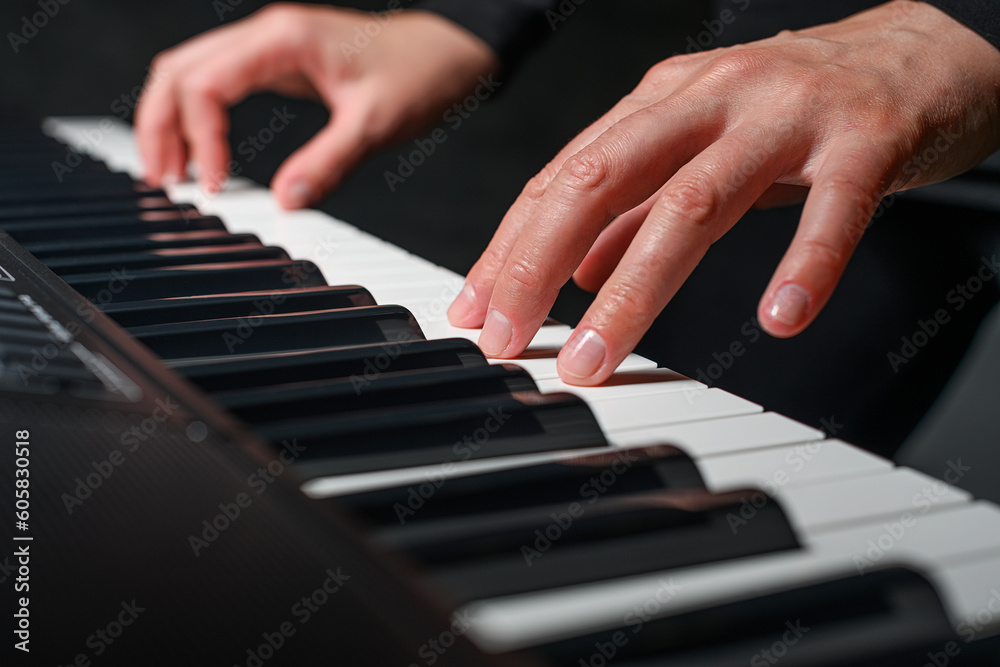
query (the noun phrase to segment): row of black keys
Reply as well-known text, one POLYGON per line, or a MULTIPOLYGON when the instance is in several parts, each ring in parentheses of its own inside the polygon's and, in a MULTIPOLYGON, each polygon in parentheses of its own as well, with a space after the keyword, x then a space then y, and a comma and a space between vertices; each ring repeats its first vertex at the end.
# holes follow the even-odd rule
MULTIPOLYGON (((291 260, 282 249, 265 247, 253 235, 230 235, 221 220, 169 201, 164 194, 85 157, 55 186, 51 164, 65 155, 66 147, 36 135, 22 140, 24 128, 3 137, 8 150, 0 155, 0 227, 143 343, 295 461, 291 467, 299 481, 325 476, 545 451, 608 446, 586 404, 571 395, 540 395, 528 374, 513 366, 490 366, 476 347, 466 340, 427 341, 405 308, 376 305, 369 292, 358 286, 329 287, 314 264, 291 260)), ((425 497, 416 484, 337 498, 366 522, 368 538, 380 548, 402 552, 420 565, 423 578, 447 595, 452 604, 801 548, 778 503, 767 499, 756 518, 734 533, 728 521, 753 491, 709 494, 693 461, 675 448, 664 446, 620 454, 611 453, 448 480, 425 497), (575 502, 586 507, 564 534, 528 565, 523 551, 575 502), (614 470, 613 484, 593 483, 614 470)), ((652 622, 640 639, 614 651, 617 662, 643 661, 669 651, 672 664, 721 664, 772 636, 780 636, 789 617, 803 618, 829 640, 854 627, 879 635, 879 644, 851 654, 874 656, 880 665, 910 658, 924 645, 952 636, 945 614, 927 581, 912 573, 892 570, 652 622)), ((543 650, 556 662, 571 664, 616 638, 616 629, 548 644, 543 650)), ((828 652, 802 650, 794 664, 836 664, 828 652)))

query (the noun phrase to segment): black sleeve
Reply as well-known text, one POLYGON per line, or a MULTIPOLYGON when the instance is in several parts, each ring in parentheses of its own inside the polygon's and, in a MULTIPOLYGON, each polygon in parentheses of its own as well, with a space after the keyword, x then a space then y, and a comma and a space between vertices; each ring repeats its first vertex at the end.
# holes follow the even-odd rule
MULTIPOLYGON (((558 26, 562 18, 558 13, 559 0, 422 0, 415 8, 435 12, 465 28, 485 41, 496 53, 507 70, 512 69, 526 53, 540 42, 558 26)), ((573 4, 572 0, 562 0, 573 4)))
POLYGON ((998 48, 1000 48, 1000 6, 996 0, 925 0, 930 4, 935 6, 944 11, 974 30, 998 48))

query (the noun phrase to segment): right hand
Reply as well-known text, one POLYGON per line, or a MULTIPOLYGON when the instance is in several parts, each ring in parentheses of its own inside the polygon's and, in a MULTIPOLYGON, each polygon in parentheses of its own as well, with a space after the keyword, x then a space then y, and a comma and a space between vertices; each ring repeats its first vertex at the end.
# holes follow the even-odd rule
POLYGON ((279 202, 288 209, 311 205, 340 183, 349 170, 373 150, 412 135, 439 120, 444 110, 473 87, 478 77, 498 68, 496 56, 484 42, 447 20, 431 13, 408 11, 376 16, 361 11, 278 3, 265 8, 243 20, 196 37, 156 56, 136 111, 136 134, 148 181, 154 187, 172 179, 186 180, 188 159, 195 163, 201 186, 216 193, 226 181, 230 162, 228 108, 251 93, 267 90, 290 96, 316 98, 331 110, 330 123, 282 164, 270 184, 279 202), (356 35, 375 32, 374 25, 381 28, 362 49, 355 46, 356 35))

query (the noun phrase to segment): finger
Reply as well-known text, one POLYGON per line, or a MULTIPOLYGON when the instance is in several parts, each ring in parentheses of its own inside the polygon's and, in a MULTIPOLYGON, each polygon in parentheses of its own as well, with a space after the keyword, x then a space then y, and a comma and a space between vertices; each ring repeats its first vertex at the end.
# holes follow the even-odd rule
POLYGON ((315 135, 312 139, 286 159, 274 176, 271 186, 280 204, 287 209, 298 209, 314 204, 326 193, 335 188, 352 168, 365 156, 371 144, 370 104, 366 98, 355 102, 347 100, 330 104, 335 110, 328 125, 315 135))
POLYGON ((192 160, 197 168, 199 184, 209 193, 220 192, 229 175, 230 152, 228 140, 229 123, 228 106, 226 99, 209 74, 200 75, 181 95, 179 102, 181 133, 187 140, 192 160))
POLYGON ((640 204, 656 191, 705 145, 715 140, 723 129, 725 114, 671 98, 627 117, 603 134, 598 140, 566 160, 516 244, 496 281, 479 345, 487 355, 506 357, 516 356, 526 347, 546 316, 557 294, 586 254, 603 226, 613 217, 640 204))
POLYGON ((621 260, 557 358, 560 377, 568 383, 590 385, 606 380, 635 346, 660 312, 694 269, 712 243, 729 230, 797 156, 787 151, 760 164, 750 161, 758 133, 730 134, 719 140, 682 169, 670 180, 621 260))
POLYGON ((135 119, 135 132, 141 159, 145 168, 144 178, 150 185, 159 186, 169 179, 184 180, 186 174, 187 154, 185 145, 181 137, 180 118, 173 91, 162 66, 153 65, 137 104, 135 119))
POLYGON ((798 334, 812 322, 830 297, 877 206, 886 192, 889 160, 870 144, 832 148, 815 178, 795 236, 773 276, 758 307, 758 317, 762 327, 773 336, 788 337, 798 334))
POLYGON ((671 94, 696 66, 695 59, 672 59, 653 68, 633 94, 622 99, 607 113, 573 139, 534 177, 529 181, 505 215, 487 249, 469 272, 463 290, 449 309, 448 318, 453 325, 465 327, 478 327, 483 325, 495 283, 522 231, 553 180, 567 159, 592 143, 618 122, 653 102, 671 94))
POLYGON ((596 294, 612 273, 656 202, 667 185, 640 205, 618 216, 603 230, 573 275, 574 282, 583 289, 596 294))

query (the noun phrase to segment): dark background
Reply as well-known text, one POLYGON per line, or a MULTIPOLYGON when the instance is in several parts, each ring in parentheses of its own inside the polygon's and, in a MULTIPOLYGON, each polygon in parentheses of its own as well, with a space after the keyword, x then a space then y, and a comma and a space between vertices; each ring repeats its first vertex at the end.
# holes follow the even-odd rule
MULTIPOLYGON (((928 410, 966 350, 979 323, 998 298, 994 280, 959 312, 945 300, 949 291, 975 274, 981 257, 998 249, 994 207, 988 195, 983 206, 958 206, 899 197, 875 221, 830 305, 810 331, 790 341, 777 341, 760 332, 753 319, 757 301, 795 228, 799 209, 751 213, 713 249, 640 345, 639 352, 688 375, 711 374, 717 385, 875 451, 891 455, 928 410), (896 373, 887 360, 940 308, 948 308, 952 319, 896 373), (727 356, 736 342, 745 350, 739 357, 727 356)), ((706 0, 586 1, 515 74, 502 76, 502 90, 449 137, 414 175, 390 193, 382 173, 397 168, 399 153, 413 149, 409 142, 377 154, 321 205, 325 211, 463 274, 472 265, 521 187, 563 144, 631 89, 649 66, 706 38, 706 23, 718 15, 706 0)), ((151 58, 158 52, 202 31, 239 19, 265 3, 243 0, 232 9, 227 1, 189 0, 166 3, 140 3, 121 0, 71 0, 15 54, 7 36, 0 46, 0 83, 4 106, 34 116, 114 113, 139 90, 151 58)), ((281 160, 326 122, 326 111, 308 103, 279 101, 299 116, 256 160, 242 165, 244 174, 266 184, 281 160)), ((760 1, 711 44, 765 35, 785 25, 809 23, 786 3, 760 1)), ((262 94, 234 108, 232 138, 235 145, 264 126, 279 99, 262 94)), ((23 17, 40 11, 37 2, 7 1, 0 8, 0 27, 5 35, 22 29, 23 17)), ((573 324, 587 305, 588 297, 569 285, 557 305, 555 316, 573 324)), ((818 11, 843 16, 865 2, 828 3, 818 11)), ((368 10, 385 9, 385 1, 342 3, 368 10)), ((943 474, 944 461, 932 461, 929 472, 943 474)))

